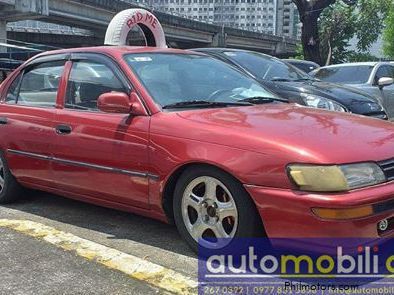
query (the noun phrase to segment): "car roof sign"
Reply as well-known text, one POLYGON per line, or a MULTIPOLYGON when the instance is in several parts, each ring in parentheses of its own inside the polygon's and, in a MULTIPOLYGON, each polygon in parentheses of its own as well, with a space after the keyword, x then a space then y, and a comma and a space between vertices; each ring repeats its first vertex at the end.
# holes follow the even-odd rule
POLYGON ((112 19, 107 29, 105 39, 105 45, 111 45, 118 46, 127 45, 127 38, 128 34, 135 26, 139 26, 144 35, 146 43, 149 46, 163 48, 167 48, 165 36, 162 26, 156 17, 148 11, 143 9, 128 9, 120 12, 112 19))

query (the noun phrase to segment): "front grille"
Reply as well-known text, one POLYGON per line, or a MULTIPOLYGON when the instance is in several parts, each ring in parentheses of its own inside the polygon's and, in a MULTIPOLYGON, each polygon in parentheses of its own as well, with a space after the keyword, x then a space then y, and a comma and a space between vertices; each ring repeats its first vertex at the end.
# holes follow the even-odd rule
POLYGON ((394 198, 391 198, 393 199, 384 202, 378 203, 373 205, 373 210, 375 214, 377 214, 393 210, 394 208, 394 198))
POLYGON ((380 167, 381 167, 385 174, 385 175, 389 181, 394 180, 394 157, 393 159, 385 161, 379 162, 380 167))

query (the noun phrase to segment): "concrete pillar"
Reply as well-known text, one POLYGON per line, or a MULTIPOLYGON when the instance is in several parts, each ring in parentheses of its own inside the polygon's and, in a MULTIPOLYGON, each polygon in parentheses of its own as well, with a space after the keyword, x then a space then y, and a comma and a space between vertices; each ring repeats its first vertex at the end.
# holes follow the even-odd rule
MULTIPOLYGON (((6 43, 7 38, 6 21, 0 20, 0 43, 6 43)), ((3 46, 0 46, 0 53, 2 53, 7 52, 7 48, 3 46)))
POLYGON ((226 47, 226 34, 222 31, 219 32, 214 34, 213 38, 212 39, 211 47, 226 47))

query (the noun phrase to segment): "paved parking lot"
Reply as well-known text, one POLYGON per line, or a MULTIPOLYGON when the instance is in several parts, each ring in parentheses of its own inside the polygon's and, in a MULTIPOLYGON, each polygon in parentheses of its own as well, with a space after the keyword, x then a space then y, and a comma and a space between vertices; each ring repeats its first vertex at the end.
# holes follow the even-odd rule
MULTIPOLYGON (((172 270, 186 277, 195 278, 197 270, 197 260, 195 255, 180 237, 175 227, 135 215, 92 205, 40 192, 30 192, 19 203, 0 207, 0 219, 15 220, 30 220, 82 238, 162 266, 172 270)), ((0 271, 2 278, 0 285, 0 294, 133 294, 152 294, 166 292, 161 288, 156 288, 116 270, 112 270, 98 263, 80 257, 71 251, 65 251, 38 239, 30 237, 9 229, 0 227, 0 271)))
MULTIPOLYGON (((184 280, 197 281, 197 257, 179 236, 175 227, 135 215, 92 205, 40 192, 29 192, 19 203, 0 207, 0 271, 1 275, 0 294, 21 294, 25 295, 54 294, 168 294, 172 293, 185 294, 178 282, 184 280), (138 273, 139 269, 153 271, 158 266, 162 266, 170 273, 160 282, 138 273), (111 262, 109 257, 102 257, 115 250, 115 263, 120 252, 125 257, 122 270, 122 262, 118 263, 119 268, 111 262), (106 249, 99 259, 85 259, 94 256, 90 251, 93 246, 95 252, 100 252, 99 246, 106 249), (75 248, 62 238, 77 244, 76 239, 81 238, 94 246, 78 244, 75 248), (128 255, 132 259, 143 260, 145 265, 135 266, 139 261, 130 263, 128 255), (20 225, 6 227, 7 222, 20 225), (35 225, 42 225, 42 229, 37 229, 35 225), (53 229, 55 236, 50 236, 53 229), (133 274, 127 273, 130 268, 133 274)), ((375 288, 387 283, 389 279, 384 279, 365 286, 375 288)), ((188 293, 196 293, 196 289, 190 288, 188 293)))
POLYGON ((133 280, 124 275, 83 259, 73 254, 51 246, 42 241, 36 240, 21 234, 16 233, 10 230, 0 229, 0 233, 1 237, 0 242, 0 258, 1 264, 0 269, 2 276, 0 287, 0 294, 97 294, 98 289, 100 294, 140 294, 154 294, 160 291, 152 287, 137 280, 133 280))

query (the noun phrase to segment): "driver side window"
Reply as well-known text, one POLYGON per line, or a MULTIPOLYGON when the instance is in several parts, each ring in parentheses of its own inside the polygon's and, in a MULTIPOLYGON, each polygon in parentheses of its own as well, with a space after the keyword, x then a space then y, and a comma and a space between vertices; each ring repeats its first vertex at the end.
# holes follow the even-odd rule
POLYGON ((382 67, 381 65, 376 73, 375 80, 375 84, 377 85, 380 79, 384 77, 391 78, 392 76, 391 70, 389 66, 387 66, 383 65, 382 67))
POLYGON ((73 63, 67 87, 65 103, 65 108, 79 110, 98 111, 97 104, 98 98, 101 94, 114 91, 127 93, 127 91, 122 83, 113 72, 111 69, 104 64, 90 61, 78 61, 73 63))

